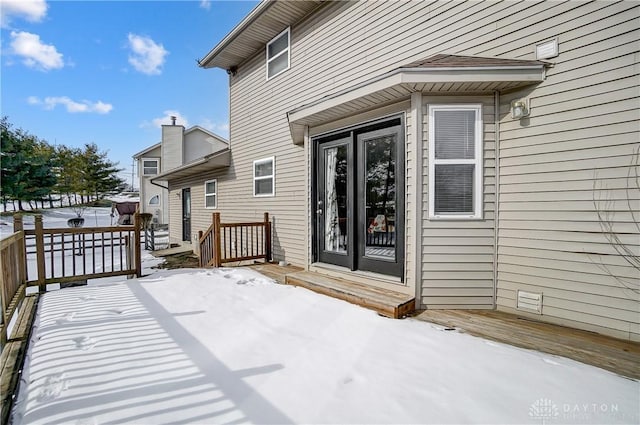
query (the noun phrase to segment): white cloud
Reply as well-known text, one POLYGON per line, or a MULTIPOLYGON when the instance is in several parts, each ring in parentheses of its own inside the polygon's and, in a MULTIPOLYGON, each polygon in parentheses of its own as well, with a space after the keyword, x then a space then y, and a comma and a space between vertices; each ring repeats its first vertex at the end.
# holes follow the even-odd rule
POLYGON ((48 97, 41 99, 35 96, 31 96, 27 98, 27 102, 32 105, 39 105, 48 110, 53 110, 56 106, 60 105, 64 106, 69 113, 87 113, 108 114, 113 109, 112 105, 101 101, 93 102, 87 100, 75 101, 66 96, 56 97, 48 97))
POLYGON ((0 0, 0 25, 3 29, 9 27, 10 23, 13 18, 22 18, 30 22, 40 22, 46 15, 47 9, 48 7, 45 0, 0 0))
POLYGON ((223 137, 228 138, 229 132, 229 124, 225 122, 214 122, 208 119, 203 119, 201 126, 214 133, 223 137))
POLYGON ((150 127, 157 128, 161 128, 162 125, 171 125, 172 123, 171 117, 173 116, 176 117, 176 125, 182 125, 187 128, 189 127, 188 119, 184 116, 178 111, 174 110, 165 110, 162 117, 155 118, 150 121, 145 121, 139 126, 142 128, 146 128, 150 127))
POLYGON ((129 47, 131 51, 129 58, 129 63, 139 72, 150 75, 157 75, 161 73, 161 69, 169 52, 165 49, 163 45, 155 43, 151 38, 130 33, 128 36, 129 47))
POLYGON ((201 0, 200 3, 200 8, 207 9, 205 10, 210 10, 211 6, 211 0, 201 0))
POLYGON ((45 71, 62 68, 64 66, 63 55, 56 50, 55 46, 42 43, 38 35, 26 32, 18 32, 12 31, 10 34, 12 40, 10 44, 12 49, 12 53, 23 58, 23 63, 29 67, 45 71))

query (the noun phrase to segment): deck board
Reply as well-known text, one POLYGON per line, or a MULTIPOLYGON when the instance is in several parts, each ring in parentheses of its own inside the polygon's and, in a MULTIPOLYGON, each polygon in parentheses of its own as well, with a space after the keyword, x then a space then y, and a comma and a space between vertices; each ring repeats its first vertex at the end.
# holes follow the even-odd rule
POLYGON ((382 315, 393 318, 402 318, 413 310, 414 298, 405 294, 365 285, 344 279, 332 277, 318 273, 305 271, 295 273, 287 274, 284 280, 287 284, 304 287, 318 293, 347 301, 375 311, 382 315))
POLYGON ((414 298, 405 294, 366 285, 359 283, 314 272, 305 271, 299 267, 288 265, 284 266, 274 263, 257 263, 249 267, 280 283, 304 287, 315 292, 356 304, 375 311, 384 316, 395 318, 401 318, 412 312, 414 308, 414 298))
POLYGON ((457 329, 462 332, 519 347, 565 357, 608 370, 626 377, 640 379, 640 343, 621 340, 594 333, 542 322, 499 311, 475 310, 427 310, 413 316, 418 319, 457 329))

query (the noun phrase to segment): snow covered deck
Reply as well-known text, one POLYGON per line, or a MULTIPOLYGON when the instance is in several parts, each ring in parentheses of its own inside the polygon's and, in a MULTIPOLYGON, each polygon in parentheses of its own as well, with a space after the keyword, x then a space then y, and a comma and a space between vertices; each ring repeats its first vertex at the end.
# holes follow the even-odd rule
POLYGON ((481 337, 523 348, 530 349, 574 359, 581 362, 605 369, 630 378, 640 379, 640 343, 625 341, 587 331, 546 323, 499 311, 475 310, 428 310, 420 313, 416 318, 481 337))
POLYGON ((143 278, 65 289, 42 295, 14 416, 14 424, 61 423, 282 423, 639 423, 640 383, 597 368, 560 357, 517 348, 464 334, 415 319, 389 320, 363 308, 314 293, 303 288, 277 284, 257 272, 243 268, 158 271, 143 278))

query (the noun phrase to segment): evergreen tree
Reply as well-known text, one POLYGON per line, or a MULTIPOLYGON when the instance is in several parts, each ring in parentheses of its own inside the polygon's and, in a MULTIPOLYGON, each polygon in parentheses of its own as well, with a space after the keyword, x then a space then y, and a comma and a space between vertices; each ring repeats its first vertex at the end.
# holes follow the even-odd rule
POLYGON ((6 207, 6 199, 18 200, 19 209, 23 210, 23 202, 41 201, 50 196, 55 183, 55 176, 52 171, 50 150, 45 142, 21 129, 14 130, 6 117, 3 117, 0 124, 2 136, 0 149, 1 153, 1 177, 2 197, 6 207))
MULTIPOLYGON (((0 156, 0 193, 5 209, 7 201, 18 201, 18 208, 23 211, 23 202, 42 202, 48 200, 51 207, 53 203, 52 194, 66 195, 70 201, 73 195, 76 205, 80 194, 81 203, 104 198, 106 195, 121 192, 127 184, 117 175, 122 170, 118 168, 118 164, 108 160, 106 152, 100 151, 96 143, 87 144, 81 149, 62 146, 54 147, 21 129, 13 129, 6 116, 0 122, 1 137, 0 156)), ((62 196, 60 196, 60 206, 62 206, 62 196)))
POLYGON ((101 199, 108 194, 118 193, 124 189, 125 182, 116 174, 122 170, 117 167, 118 164, 111 161, 107 158, 107 152, 99 150, 97 145, 93 143, 91 144, 86 144, 82 153, 81 158, 82 167, 81 170, 83 186, 82 194, 87 196, 88 201, 92 197, 97 200, 101 199))

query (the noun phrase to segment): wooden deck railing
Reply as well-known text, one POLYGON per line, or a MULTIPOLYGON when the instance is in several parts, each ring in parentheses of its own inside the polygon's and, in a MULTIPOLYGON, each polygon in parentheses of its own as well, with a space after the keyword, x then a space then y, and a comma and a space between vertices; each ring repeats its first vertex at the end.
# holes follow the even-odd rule
POLYGON ((20 216, 14 223, 14 233, 8 237, 0 240, 0 263, 2 266, 0 272, 0 290, 2 314, 0 318, 0 346, 4 347, 8 338, 7 331, 7 326, 10 322, 20 303, 24 297, 27 278, 26 276, 25 249, 25 243, 24 232, 22 228, 22 220, 20 216))
POLYGON ((40 292, 44 292, 47 283, 62 283, 104 277, 127 275, 141 276, 141 239, 140 235, 141 223, 136 214, 133 226, 70 228, 43 228, 42 216, 35 215, 35 229, 25 230, 25 256, 27 260, 32 266, 27 268, 28 285, 38 284, 40 292), (30 258, 36 260, 30 262, 30 258))
POLYGON ((227 223, 220 223, 220 213, 215 212, 212 218, 212 223, 206 232, 199 231, 199 255, 201 267, 219 267, 224 263, 258 259, 271 260, 271 226, 268 213, 264 212, 264 218, 262 222, 227 223))

